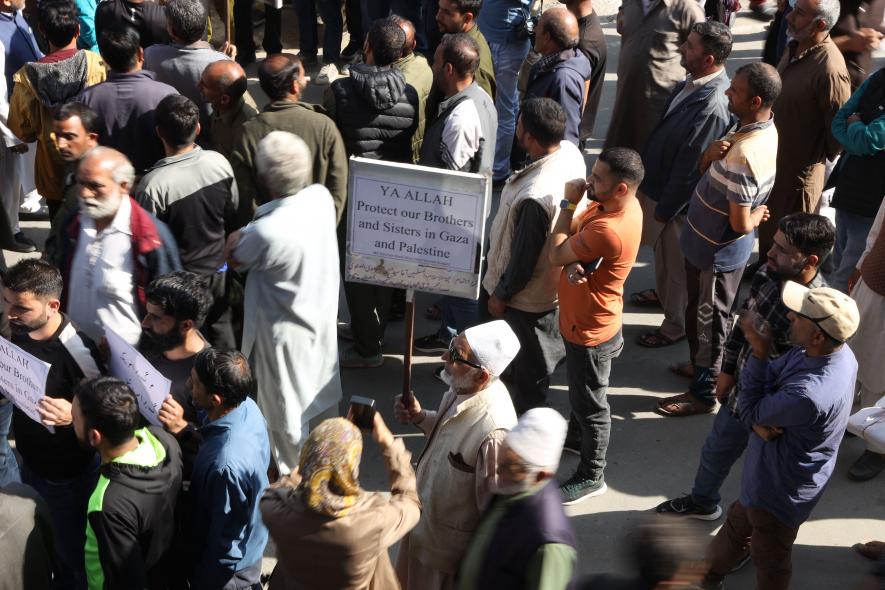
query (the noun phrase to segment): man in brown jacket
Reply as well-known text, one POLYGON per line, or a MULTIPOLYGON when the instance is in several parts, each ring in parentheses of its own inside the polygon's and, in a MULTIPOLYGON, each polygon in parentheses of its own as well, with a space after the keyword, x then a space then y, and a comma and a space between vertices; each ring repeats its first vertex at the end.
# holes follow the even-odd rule
POLYGON ((840 5, 839 0, 798 0, 795 7, 787 17, 788 35, 792 38, 778 66, 783 88, 773 108, 775 125, 780 139, 775 183, 767 204, 771 217, 770 222, 759 227, 759 252, 767 252, 771 248, 778 221, 784 216, 801 211, 815 213, 824 185, 825 160, 834 158, 842 149, 829 130, 837 110, 850 98, 850 81, 844 58, 828 34, 839 17, 840 5))
POLYGON ((605 147, 626 147, 642 152, 647 138, 663 115, 672 88, 685 78, 686 71, 680 64, 679 48, 686 40, 694 23, 704 19, 704 9, 696 0, 624 0, 618 14, 617 27, 621 40, 617 77, 617 93, 605 147))

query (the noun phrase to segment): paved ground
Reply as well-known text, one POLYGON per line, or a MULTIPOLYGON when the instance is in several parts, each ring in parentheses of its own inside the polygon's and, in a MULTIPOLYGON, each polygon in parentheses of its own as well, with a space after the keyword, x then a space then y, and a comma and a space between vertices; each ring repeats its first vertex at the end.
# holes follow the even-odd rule
MULTIPOLYGON (((713 420, 711 416, 669 420, 651 412, 656 399, 684 391, 688 382, 666 371, 667 364, 687 359, 687 346, 681 344, 654 352, 635 345, 637 334, 660 323, 660 316, 626 306, 623 332, 627 344, 622 355, 613 365, 610 393, 613 423, 606 475, 609 493, 568 509, 579 539, 581 573, 631 570, 622 557, 622 549, 631 531, 661 500, 690 491, 700 448, 713 420)), ((853 542, 872 539, 885 540, 885 475, 874 481, 859 484, 848 481, 844 475, 849 465, 862 451, 862 442, 849 438, 842 446, 836 472, 825 495, 809 521, 801 528, 794 550, 794 588, 805 590, 854 589, 870 564, 849 549, 853 542)), ((384 367, 371 370, 345 370, 342 374, 346 399, 355 394, 374 398, 386 419, 392 423, 392 399, 401 391, 404 324, 390 324, 386 339, 384 367)), ((597 3, 609 44, 609 61, 597 133, 604 138, 614 99, 619 38, 611 18, 619 2, 597 3)), ((742 64, 759 59, 765 24, 745 14, 741 13, 734 28, 735 46, 727 67, 730 73, 742 64)), ((431 376, 439 360, 428 357, 416 357, 412 385, 424 406, 437 407, 445 387, 431 376)), ((369 442, 364 455, 360 478, 367 489, 386 489, 387 479, 377 449, 369 442)), ((644 248, 627 284, 627 292, 654 285, 651 252, 644 248)), ((564 372, 562 368, 553 375, 550 403, 566 415, 568 411, 564 372)), ((419 313, 434 300, 432 295, 418 295, 416 335, 425 335, 436 328, 419 313)), ((754 569, 750 566, 729 578, 729 588, 751 590, 754 586, 754 569)), ((411 428, 392 424, 393 431, 402 435, 413 454, 419 451, 424 439, 411 428)), ((737 496, 741 466, 736 467, 722 489, 725 504, 737 496)), ((296 47, 295 22, 288 7, 283 14, 288 49, 296 47)), ((25 223, 26 231, 35 239, 45 239, 45 224, 25 223)), ((577 459, 565 454, 560 476, 567 478, 577 459)), ((319 102, 323 88, 311 84, 305 99, 319 102)), ((249 87, 259 104, 266 102, 253 77, 249 87)), ((703 531, 714 534, 721 522, 703 524, 703 531)), ((266 566, 273 566, 271 546, 266 566)), ((597 140, 590 145, 598 151, 602 142, 597 140)), ((7 261, 11 264, 14 257, 7 251, 7 261)), ((255 65, 248 70, 254 77, 255 65)))

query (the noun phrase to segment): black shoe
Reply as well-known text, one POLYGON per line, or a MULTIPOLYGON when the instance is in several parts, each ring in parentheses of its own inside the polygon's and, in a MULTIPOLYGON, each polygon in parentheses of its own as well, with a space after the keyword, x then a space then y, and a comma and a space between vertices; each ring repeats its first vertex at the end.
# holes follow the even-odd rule
POLYGON ((241 67, 245 68, 256 61, 256 55, 254 51, 252 52, 237 53, 235 60, 241 67))
POLYGON ((416 339, 413 346, 415 351, 427 354, 432 354, 437 353, 441 354, 448 351, 449 343, 441 341, 437 334, 434 334, 416 339))
POLYGON ((359 55, 363 47, 356 41, 351 40, 348 44, 340 53, 340 60, 347 62, 353 62, 359 55))
POLYGON ((310 55, 299 51, 297 57, 301 60, 302 64, 305 69, 317 66, 319 62, 316 54, 310 55))
POLYGON ((666 501, 658 505, 654 510, 659 514, 665 514, 669 515, 682 516, 699 520, 712 521, 719 519, 722 514, 722 509, 718 504, 712 507, 707 507, 701 506, 695 503, 690 494, 682 497, 666 501))
POLYGON ((435 379, 436 379, 442 383, 446 384, 446 382, 443 378, 442 375, 445 368, 444 364, 433 371, 433 375, 435 379))
POLYGON ((850 480, 857 481, 866 481, 875 478, 885 467, 885 455, 866 450, 854 464, 849 468, 847 475, 850 480))
POLYGON ((579 503, 589 498, 604 494, 607 490, 607 485, 602 477, 596 480, 586 478, 578 473, 576 473, 560 486, 560 491, 563 497, 563 505, 567 506, 579 503))
POLYGON ((16 233, 11 243, 7 245, 4 249, 20 253, 31 253, 37 251, 37 247, 35 243, 22 232, 16 233))

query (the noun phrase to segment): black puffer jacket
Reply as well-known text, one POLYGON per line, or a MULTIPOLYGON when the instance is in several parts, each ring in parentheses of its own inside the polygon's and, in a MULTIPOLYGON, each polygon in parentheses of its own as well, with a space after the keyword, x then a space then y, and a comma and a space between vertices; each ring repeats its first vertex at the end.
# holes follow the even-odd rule
POLYGON ((401 72, 388 66, 382 67, 360 64, 352 66, 349 77, 344 77, 333 82, 324 102, 327 112, 335 121, 343 137, 348 155, 407 163, 411 162, 411 139, 417 124, 418 95, 415 89, 406 83, 401 72))

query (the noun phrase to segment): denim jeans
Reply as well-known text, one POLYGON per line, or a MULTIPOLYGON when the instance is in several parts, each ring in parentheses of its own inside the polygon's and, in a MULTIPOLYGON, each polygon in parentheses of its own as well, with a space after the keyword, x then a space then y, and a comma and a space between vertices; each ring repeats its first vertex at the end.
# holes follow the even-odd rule
POLYGON ((713 426, 701 450, 700 460, 691 494, 692 499, 695 503, 705 507, 712 507, 719 504, 721 497, 719 491, 731 468, 741 456, 748 443, 749 431, 727 405, 722 405, 714 420, 713 426))
POLYGON ((324 24, 323 47, 323 63, 334 63, 339 60, 341 48, 343 31, 343 21, 340 1, 324 0, 293 0, 293 5, 298 21, 300 49, 305 55, 316 56, 318 51, 317 24, 317 5, 324 24))
POLYGON ((571 343, 564 339, 566 358, 567 377, 571 414, 581 429, 581 456, 577 473, 585 478, 597 481, 602 478, 606 462, 606 454, 610 436, 611 423, 610 408, 607 399, 607 390, 611 367, 611 360, 620 354, 624 346, 623 334, 619 331, 613 338, 594 347, 587 347, 571 343))
POLYGON ((833 251, 833 270, 828 281, 831 287, 847 292, 848 281, 865 249, 867 236, 874 222, 874 218, 865 217, 836 208, 836 239, 833 251))
POLYGON ((10 483, 21 481, 19 467, 13 451, 9 443, 8 438, 11 426, 13 411, 13 404, 0 396, 0 429, 0 488, 10 483))
POLYGON ((479 320, 478 307, 478 300, 449 296, 444 296, 435 304, 441 309, 442 315, 441 325, 438 334, 440 340, 447 342, 466 329, 477 324, 479 320))
POLYGON ((30 470, 26 463, 21 466, 22 481, 36 490, 48 505, 52 522, 55 553, 55 572, 53 589, 86 589, 85 557, 84 552, 87 504, 98 480, 98 457, 96 456, 94 464, 86 468, 80 476, 66 480, 49 480, 30 470))
POLYGON ((519 94, 517 88, 517 80, 520 68, 530 48, 530 43, 528 38, 520 41, 504 43, 489 43, 496 81, 496 97, 495 102, 498 120, 493 174, 494 180, 505 180, 510 174, 510 156, 519 108, 519 94))

